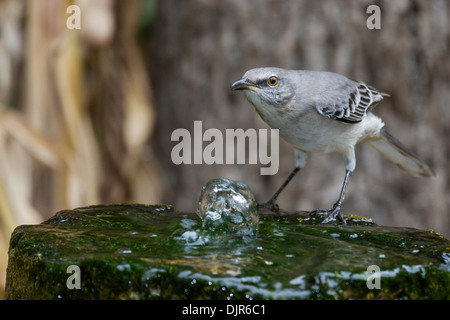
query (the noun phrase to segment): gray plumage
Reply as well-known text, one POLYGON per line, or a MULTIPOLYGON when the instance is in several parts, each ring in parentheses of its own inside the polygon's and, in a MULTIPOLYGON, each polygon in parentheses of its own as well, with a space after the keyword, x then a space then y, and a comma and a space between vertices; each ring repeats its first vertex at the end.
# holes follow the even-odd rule
POLYGON ((355 81, 339 74, 327 72, 296 70, 289 70, 278 68, 258 68, 247 71, 241 80, 236 81, 231 88, 235 90, 244 90, 245 95, 266 123, 273 128, 279 129, 280 136, 293 146, 296 156, 296 167, 284 184, 271 199, 263 205, 273 209, 277 207, 276 200, 279 194, 296 173, 306 164, 307 152, 338 152, 344 154, 347 160, 346 168, 347 172, 338 202, 330 210, 318 210, 319 213, 324 213, 328 215, 325 222, 338 218, 345 222, 340 212, 345 190, 351 174, 355 170, 356 162, 354 148, 361 141, 366 141, 405 171, 412 175, 419 176, 434 176, 434 172, 423 162, 383 129, 384 122, 370 111, 386 96, 373 87, 361 82, 355 81))

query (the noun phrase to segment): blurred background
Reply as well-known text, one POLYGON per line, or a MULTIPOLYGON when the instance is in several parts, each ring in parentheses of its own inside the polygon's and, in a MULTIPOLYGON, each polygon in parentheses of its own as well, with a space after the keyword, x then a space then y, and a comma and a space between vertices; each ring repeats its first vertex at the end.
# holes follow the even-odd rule
MULTIPOLYGON (((0 0, 0 298, 3 294, 10 234, 17 225, 41 223, 60 210, 101 203, 167 203, 182 211, 193 211, 202 185, 212 178, 223 177, 248 183, 260 202, 268 200, 294 167, 293 151, 287 143, 280 141, 280 170, 276 176, 260 176, 260 165, 173 165, 170 152, 177 143, 170 140, 174 129, 185 128, 192 132, 194 120, 201 120, 204 129, 268 128, 241 93, 230 91, 230 85, 250 68, 264 66, 333 71, 367 83, 390 95, 373 112, 383 118, 389 131, 434 168, 437 174, 435 179, 409 177, 368 146, 359 145, 357 149, 357 168, 351 180, 344 205, 344 212, 373 218, 377 224, 432 229, 450 238, 450 178, 450 2, 446 0, 347 1, 203 0, 74 0, 0 0), (366 26, 367 6, 377 4, 381 10, 381 29, 369 30, 366 26), (72 30, 66 26, 75 13, 66 11, 71 4, 80 7, 81 28, 72 30)), ((308 210, 330 207, 337 199, 345 173, 344 160, 340 155, 311 155, 307 165, 281 195, 278 202, 284 210, 308 210)))

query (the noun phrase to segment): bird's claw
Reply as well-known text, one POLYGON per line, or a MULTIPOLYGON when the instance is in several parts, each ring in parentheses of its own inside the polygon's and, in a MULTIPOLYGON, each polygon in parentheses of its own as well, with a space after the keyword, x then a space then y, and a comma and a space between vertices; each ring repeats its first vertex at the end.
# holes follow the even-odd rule
POLYGON ((279 211, 279 207, 278 204, 275 203, 275 201, 268 200, 270 201, 263 203, 258 203, 258 208, 265 208, 275 212, 277 212, 279 211))
POLYGON ((341 205, 337 204, 335 204, 331 209, 321 210, 314 210, 313 213, 318 214, 320 215, 325 214, 327 215, 325 219, 321 222, 324 223, 328 223, 334 221, 334 220, 342 222, 343 224, 347 224, 342 214, 341 213, 341 205))

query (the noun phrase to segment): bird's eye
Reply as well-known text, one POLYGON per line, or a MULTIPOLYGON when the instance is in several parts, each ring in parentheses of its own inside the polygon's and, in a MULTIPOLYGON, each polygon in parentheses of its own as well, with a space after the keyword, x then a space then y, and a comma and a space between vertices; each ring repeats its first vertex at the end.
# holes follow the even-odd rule
POLYGON ((271 76, 270 78, 269 76, 268 83, 271 86, 275 86, 278 82, 278 80, 276 76, 271 76))

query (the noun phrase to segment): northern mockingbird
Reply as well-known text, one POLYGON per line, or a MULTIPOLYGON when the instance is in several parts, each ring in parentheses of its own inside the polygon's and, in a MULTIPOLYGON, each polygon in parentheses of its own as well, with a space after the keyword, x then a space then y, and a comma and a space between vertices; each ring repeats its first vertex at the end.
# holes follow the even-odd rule
POLYGON ((268 67, 248 70, 241 79, 232 84, 232 90, 244 90, 245 95, 265 122, 271 127, 279 130, 280 136, 294 147, 296 164, 294 169, 283 184, 268 202, 260 205, 273 209, 278 209, 276 202, 278 196, 299 170, 305 166, 308 152, 318 152, 322 153, 339 152, 346 156, 346 174, 338 201, 329 210, 314 210, 320 214, 327 214, 324 223, 338 219, 345 223, 341 210, 347 185, 356 164, 355 145, 361 141, 365 141, 410 175, 430 177, 436 175, 429 167, 396 139, 384 130, 384 122, 370 111, 387 95, 364 83, 355 81, 341 75, 329 72, 290 70, 268 67))

